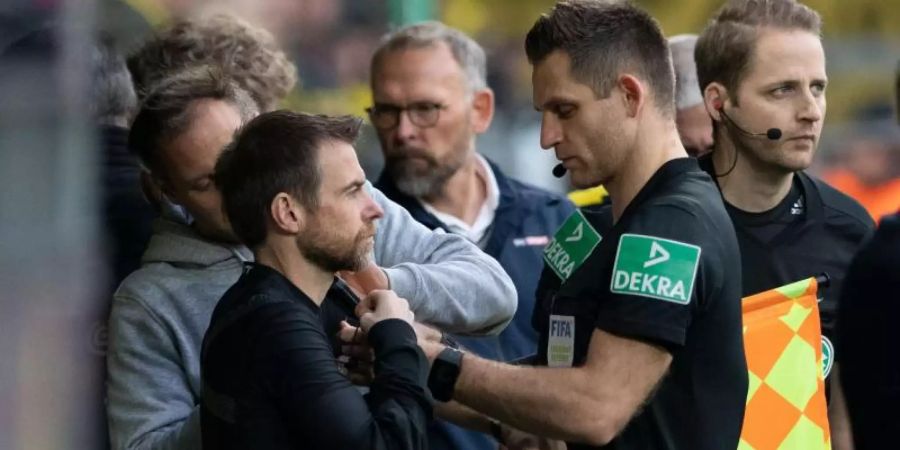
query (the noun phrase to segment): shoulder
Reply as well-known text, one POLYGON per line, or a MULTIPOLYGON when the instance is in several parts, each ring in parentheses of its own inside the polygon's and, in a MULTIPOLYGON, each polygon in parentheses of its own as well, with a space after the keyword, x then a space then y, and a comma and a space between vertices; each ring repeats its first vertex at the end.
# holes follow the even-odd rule
POLYGON ((800 177, 805 177, 810 180, 820 196, 824 210, 826 224, 830 226, 836 226, 861 238, 868 234, 874 227, 874 222, 866 210, 854 199, 834 188, 824 181, 818 178, 802 172, 800 177))
POLYGON ((625 233, 638 234, 671 241, 688 246, 700 248, 700 259, 716 265, 725 264, 728 270, 740 261, 739 247, 733 225, 726 212, 718 194, 710 198, 695 192, 687 192, 671 191, 647 202, 638 209, 629 220, 625 233))

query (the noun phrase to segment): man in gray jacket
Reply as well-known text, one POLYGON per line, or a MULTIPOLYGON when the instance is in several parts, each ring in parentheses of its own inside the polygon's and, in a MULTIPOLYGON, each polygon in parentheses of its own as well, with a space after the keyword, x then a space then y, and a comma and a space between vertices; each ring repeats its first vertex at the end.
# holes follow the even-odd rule
MULTIPOLYGON (((211 180, 217 156, 239 126, 257 113, 252 100, 235 85, 208 68, 181 73, 158 85, 145 101, 133 125, 128 141, 158 182, 167 199, 184 207, 192 218, 190 225, 165 217, 157 222, 141 268, 126 279, 115 294, 110 321, 108 408, 112 448, 139 449, 199 449, 200 345, 217 300, 240 276, 242 262, 252 259, 251 252, 236 242, 221 208, 221 197, 211 180)), ((417 223, 401 208, 370 186, 366 186, 385 212, 375 238, 374 259, 390 288, 408 300, 418 320, 454 333, 487 334, 500 332, 516 311, 516 293, 511 281, 498 263, 459 236, 432 232, 417 223)))

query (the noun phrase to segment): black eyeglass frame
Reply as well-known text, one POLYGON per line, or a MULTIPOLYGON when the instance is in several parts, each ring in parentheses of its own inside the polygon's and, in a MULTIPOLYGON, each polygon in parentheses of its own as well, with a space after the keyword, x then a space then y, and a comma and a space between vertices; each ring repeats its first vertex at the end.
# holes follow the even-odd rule
POLYGON ((402 106, 387 104, 377 104, 371 107, 365 109, 373 126, 380 130, 389 130, 395 128, 399 123, 401 113, 406 112, 411 123, 416 126, 422 128, 429 128, 435 126, 439 120, 441 111, 447 109, 448 105, 435 102, 425 101, 420 102, 413 102, 406 106, 402 106), (378 120, 379 115, 388 120, 378 120))

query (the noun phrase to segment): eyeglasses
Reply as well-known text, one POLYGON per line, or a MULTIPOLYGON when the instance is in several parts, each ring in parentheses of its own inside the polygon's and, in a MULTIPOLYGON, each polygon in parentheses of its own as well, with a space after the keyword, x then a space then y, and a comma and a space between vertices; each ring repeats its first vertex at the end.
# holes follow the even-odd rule
POLYGON ((446 108, 446 105, 430 102, 416 102, 404 107, 387 104, 377 104, 366 109, 372 123, 377 129, 384 130, 390 130, 399 125, 400 115, 403 111, 407 112, 410 122, 418 127, 426 128, 435 126, 440 116, 440 111, 446 108))

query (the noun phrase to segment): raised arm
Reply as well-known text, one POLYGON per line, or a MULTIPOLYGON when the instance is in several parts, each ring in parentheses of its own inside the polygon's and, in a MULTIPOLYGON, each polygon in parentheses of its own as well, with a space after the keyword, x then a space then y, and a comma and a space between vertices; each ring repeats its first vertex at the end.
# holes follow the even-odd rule
POLYGON ((367 184, 374 199, 383 209, 385 214, 378 225, 374 251, 377 264, 383 268, 389 280, 390 288, 408 300, 419 321, 432 324, 448 332, 464 334, 496 334, 503 330, 515 313, 517 305, 517 294, 512 281, 497 261, 460 236, 430 230, 413 219, 404 208, 390 200, 371 185, 367 184))

